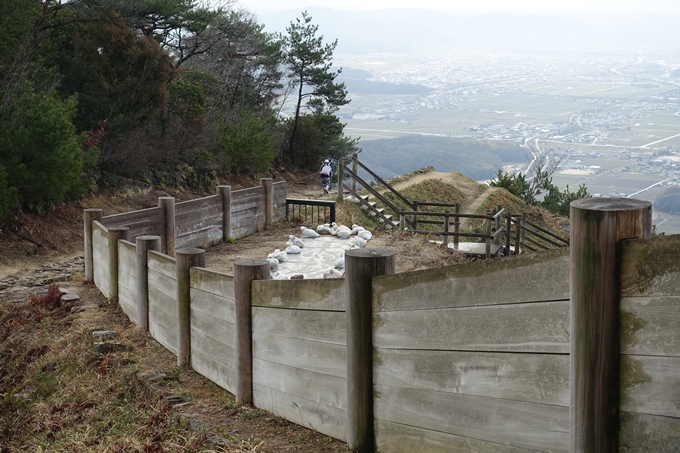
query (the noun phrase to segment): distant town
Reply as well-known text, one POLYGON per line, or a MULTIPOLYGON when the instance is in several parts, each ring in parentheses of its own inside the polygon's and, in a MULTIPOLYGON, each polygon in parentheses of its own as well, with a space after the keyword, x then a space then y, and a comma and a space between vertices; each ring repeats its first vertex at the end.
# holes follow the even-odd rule
POLYGON ((446 55, 408 55, 398 54, 340 55, 337 62, 342 66, 370 73, 370 81, 378 85, 426 87, 427 91, 388 94, 382 89, 372 93, 363 86, 361 92, 353 92, 351 80, 347 84, 352 102, 339 111, 348 133, 364 141, 415 134, 512 141, 527 147, 532 153, 550 153, 563 158, 553 179, 562 187, 585 184, 593 196, 634 196, 652 200, 666 187, 680 184, 680 52, 661 49, 647 49, 637 52, 608 48, 583 51, 561 49, 547 54, 541 51, 512 52, 456 50, 446 55))

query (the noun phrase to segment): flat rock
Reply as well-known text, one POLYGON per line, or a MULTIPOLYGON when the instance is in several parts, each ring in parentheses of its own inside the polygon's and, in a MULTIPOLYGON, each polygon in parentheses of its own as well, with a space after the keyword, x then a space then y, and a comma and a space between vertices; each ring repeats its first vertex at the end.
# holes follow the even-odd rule
POLYGON ((65 293, 64 295, 63 293, 60 299, 60 300, 66 302, 78 300, 80 299, 80 296, 78 294, 74 293, 65 293))
POLYGON ((177 380, 177 378, 172 376, 170 373, 163 371, 150 371, 152 372, 143 373, 137 376, 139 379, 146 382, 151 382, 168 381, 177 380))
POLYGON ((165 402, 172 406, 175 406, 187 403, 190 401, 189 397, 181 395, 172 395, 164 398, 165 402))
POLYGON ((101 354, 106 354, 118 352, 126 350, 127 346, 121 343, 115 342, 94 342, 94 352, 101 354))

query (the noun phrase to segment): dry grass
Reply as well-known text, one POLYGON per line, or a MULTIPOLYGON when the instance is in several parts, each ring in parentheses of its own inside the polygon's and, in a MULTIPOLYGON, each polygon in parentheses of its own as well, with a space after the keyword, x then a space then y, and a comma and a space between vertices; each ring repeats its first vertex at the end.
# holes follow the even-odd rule
POLYGON ((234 453, 257 452, 340 452, 346 450, 346 445, 251 407, 235 405, 231 395, 190 370, 175 368, 175 357, 143 332, 127 321, 116 305, 104 300, 92 286, 80 284, 84 298, 91 302, 62 303, 58 288, 53 285, 45 296, 35 297, 23 304, 0 304, 0 452, 145 452, 211 452, 234 453), (112 330, 118 332, 115 341, 124 345, 126 350, 100 355, 93 350, 92 330, 112 330), (162 370, 168 377, 152 387, 142 379, 149 371, 162 370), (189 404, 172 407, 162 398, 172 395, 189 396, 189 404), (192 426, 192 421, 200 421, 206 428, 192 426))

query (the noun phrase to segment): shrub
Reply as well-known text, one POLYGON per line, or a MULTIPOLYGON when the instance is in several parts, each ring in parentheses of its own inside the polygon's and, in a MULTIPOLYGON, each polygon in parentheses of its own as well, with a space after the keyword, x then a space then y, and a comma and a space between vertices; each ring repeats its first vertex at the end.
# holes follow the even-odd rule
POLYGON ((225 123, 222 128, 221 139, 217 152, 218 160, 221 174, 225 176, 236 173, 245 173, 251 175, 269 170, 275 155, 273 144, 274 136, 269 124, 266 120, 260 119, 250 110, 243 110, 233 121, 225 123))
POLYGON ((90 183, 82 173, 85 155, 81 149, 83 137, 76 135, 76 130, 71 120, 76 112, 76 101, 75 97, 62 101, 53 93, 37 93, 29 83, 23 83, 7 107, 0 112, 0 162, 3 162, 5 173, 5 184, 10 190, 3 190, 5 199, 16 190, 17 201, 30 209, 38 212, 79 197, 90 183))
POLYGON ((7 185, 7 177, 4 167, 0 166, 0 226, 7 220, 12 209, 18 204, 17 190, 7 185))

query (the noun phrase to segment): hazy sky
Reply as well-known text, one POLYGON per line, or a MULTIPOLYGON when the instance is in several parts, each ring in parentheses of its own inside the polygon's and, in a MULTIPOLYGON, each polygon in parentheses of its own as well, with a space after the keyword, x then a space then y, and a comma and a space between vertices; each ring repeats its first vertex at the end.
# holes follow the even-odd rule
POLYGON ((309 6, 315 6, 354 11, 393 8, 414 8, 433 9, 445 11, 452 13, 487 12, 497 11, 502 12, 509 12, 514 10, 520 12, 580 9, 654 10, 680 10, 680 1, 676 0, 476 0, 472 3, 468 0, 239 0, 239 4, 256 13, 263 13, 280 10, 293 9, 302 9, 309 6))

